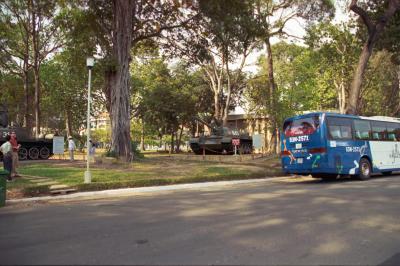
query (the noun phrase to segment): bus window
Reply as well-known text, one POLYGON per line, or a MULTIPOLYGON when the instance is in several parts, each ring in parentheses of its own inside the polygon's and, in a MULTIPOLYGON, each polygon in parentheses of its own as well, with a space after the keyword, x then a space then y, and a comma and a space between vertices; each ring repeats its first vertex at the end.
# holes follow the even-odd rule
POLYGON ((386 124, 385 122, 371 121, 372 133, 372 140, 386 140, 386 124))
POLYGON ((370 138, 370 134, 371 130, 370 123, 369 121, 361 120, 354 120, 355 139, 358 139, 367 140, 370 138))
POLYGON ((315 131, 319 126, 319 120, 318 115, 314 117, 304 118, 291 121, 286 121, 284 124, 283 130, 286 137, 304 135, 309 135, 314 133, 315 131))
POLYGON ((329 138, 334 140, 347 139, 352 139, 351 120, 346 118, 327 117, 327 122, 328 120, 328 126, 329 138))
POLYGON ((396 141, 400 140, 400 124, 394 123, 386 123, 387 133, 387 139, 390 141, 396 141))

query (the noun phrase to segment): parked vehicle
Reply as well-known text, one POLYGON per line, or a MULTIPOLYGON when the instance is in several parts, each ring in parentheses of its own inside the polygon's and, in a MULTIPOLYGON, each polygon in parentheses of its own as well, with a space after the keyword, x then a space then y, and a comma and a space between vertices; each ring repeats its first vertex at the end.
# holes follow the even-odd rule
MULTIPOLYGON (((28 128, 20 127, 8 127, 8 114, 6 109, 0 105, 0 145, 5 142, 5 136, 14 131, 17 135, 18 142, 21 146, 19 150, 19 160, 27 160, 48 159, 52 154, 52 150, 53 144, 52 135, 42 136, 44 137, 36 138, 32 137, 28 128)), ((2 155, 0 152, 0 159, 2 159, 2 155)))
POLYGON ((211 133, 208 135, 203 134, 199 136, 191 138, 189 142, 190 146, 192 150, 195 154, 203 154, 203 152, 207 154, 234 154, 234 147, 232 144, 232 139, 239 139, 240 144, 238 148, 238 153, 244 154, 248 154, 252 152, 252 138, 247 134, 240 134, 237 129, 231 129, 227 127, 220 126, 214 121, 210 123, 205 122, 204 120, 197 117, 193 118, 200 123, 210 128, 211 133))
POLYGON ((317 178, 335 178, 339 175, 351 175, 363 180, 368 179, 372 173, 380 173, 388 175, 395 171, 400 171, 400 119, 391 117, 367 117, 334 113, 318 112, 289 118, 284 121, 281 139, 282 161, 283 171, 290 174, 311 175, 317 178))

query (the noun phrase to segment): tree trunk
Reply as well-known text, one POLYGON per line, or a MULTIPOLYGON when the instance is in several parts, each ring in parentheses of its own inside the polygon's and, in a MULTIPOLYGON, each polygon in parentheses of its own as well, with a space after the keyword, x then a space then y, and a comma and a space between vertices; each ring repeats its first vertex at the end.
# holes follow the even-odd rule
POLYGON ((134 0, 114 0, 113 6, 114 10, 113 33, 113 56, 117 63, 116 71, 111 73, 110 76, 111 82, 111 104, 110 108, 111 124, 111 148, 117 155, 117 156, 126 161, 130 161, 132 158, 130 131, 130 83, 129 64, 131 60, 130 51, 132 44, 132 31, 134 15, 134 0))
POLYGON ((346 100, 345 85, 343 80, 342 79, 341 88, 341 96, 340 109, 340 113, 343 114, 346 112, 346 100))
MULTIPOLYGON (((105 106, 108 113, 111 114, 111 88, 113 83, 114 85, 116 76, 114 69, 113 71, 113 67, 108 67, 110 68, 106 70, 104 74, 105 84, 103 90, 103 92, 105 96, 105 106)), ((111 115, 110 118, 111 120, 111 115)))
POLYGON ((40 133, 40 75, 40 46, 39 29, 39 25, 37 24, 41 22, 40 12, 37 15, 37 12, 34 1, 30 1, 30 6, 32 9, 31 23, 32 37, 32 45, 33 59, 34 81, 34 102, 35 124, 35 137, 38 138, 40 133))
POLYGON ((223 119, 223 126, 227 126, 227 122, 228 118, 229 109, 231 97, 231 90, 232 92, 231 83, 231 78, 229 69, 228 60, 226 60, 225 63, 225 67, 227 75, 227 96, 224 108, 223 119))
POLYGON ((183 132, 183 125, 181 125, 179 136, 177 140, 177 152, 179 153, 181 150, 181 143, 183 132))
POLYGON ((67 108, 66 113, 65 120, 66 126, 67 136, 72 136, 73 134, 71 119, 71 113, 67 108))
POLYGON ((363 77, 370 57, 372 53, 372 49, 375 42, 374 40, 376 35, 375 33, 369 37, 367 42, 365 43, 361 54, 358 63, 351 85, 349 95, 348 107, 346 111, 347 114, 358 114, 358 101, 363 77))
POLYGON ((206 79, 208 79, 210 87, 213 92, 214 96, 214 117, 217 121, 221 121, 222 117, 221 97, 222 89, 223 71, 222 67, 219 72, 215 63, 215 61, 210 68, 204 68, 204 69, 206 73, 206 79))
POLYGON ((175 136, 174 132, 171 132, 171 136, 170 149, 169 153, 172 154, 174 150, 174 136, 175 136))
POLYGON ((28 73, 24 71, 23 75, 24 99, 24 103, 25 101, 24 108, 24 115, 23 126, 26 127, 30 127, 29 108, 29 98, 30 100, 29 94, 28 77, 28 73))
POLYGON ((38 66, 35 66, 34 71, 34 84, 35 90, 34 99, 35 119, 35 137, 38 138, 40 134, 41 121, 40 120, 40 95, 40 75, 39 71, 40 71, 38 66))
POLYGON ((220 108, 219 97, 219 93, 215 92, 214 92, 214 117, 218 122, 220 119, 220 108))
POLYGON ((278 153, 278 139, 273 135, 276 135, 276 131, 278 128, 277 121, 276 98, 276 84, 274 78, 273 62, 272 51, 269 37, 268 36, 265 40, 267 51, 268 74, 269 86, 269 103, 271 127, 270 126, 271 137, 272 135, 270 146, 270 151, 275 152, 273 153, 278 153))
POLYGON ((28 128, 32 128, 29 109, 30 98, 29 91, 29 53, 30 49, 29 37, 31 26, 32 21, 30 16, 32 12, 31 1, 28 1, 27 4, 28 13, 28 17, 26 21, 25 30, 24 35, 25 33, 24 43, 25 47, 23 48, 25 49, 23 59, 23 73, 22 73, 24 93, 24 103, 25 101, 24 108, 25 106, 24 113, 24 117, 23 126, 28 128))
POLYGON ((400 111, 400 65, 398 65, 397 68, 396 72, 397 74, 397 92, 395 96, 397 104, 397 106, 393 112, 392 112, 391 116, 398 116, 400 111))
POLYGON ((141 120, 142 124, 141 131, 140 149, 141 151, 145 151, 145 125, 143 117, 141 120))
POLYGON ((29 50, 28 45, 30 44, 25 43, 26 47, 24 58, 23 67, 23 74, 22 72, 23 78, 24 98, 25 103, 24 106, 25 107, 24 111, 24 115, 23 126, 25 127, 29 127, 31 126, 30 122, 29 113, 29 104, 30 100, 29 89, 29 73, 28 66, 29 60, 28 56, 29 50))
POLYGON ((362 20, 366 26, 368 31, 368 38, 366 42, 363 47, 353 79, 350 89, 349 96, 348 106, 346 112, 348 114, 357 114, 359 110, 358 109, 358 100, 360 96, 360 91, 364 74, 370 57, 372 53, 372 49, 377 41, 379 36, 387 23, 391 18, 400 8, 400 0, 389 0, 387 6, 385 9, 384 13, 375 24, 373 22, 365 10, 364 10, 357 5, 357 0, 352 0, 349 7, 354 12, 359 15, 362 20))
MULTIPOLYGON (((342 68, 341 73, 339 91, 338 90, 339 96, 339 110, 341 114, 344 114, 346 111, 346 98, 345 79, 345 73, 344 68, 342 68)), ((342 56, 343 58, 343 55, 342 56)))

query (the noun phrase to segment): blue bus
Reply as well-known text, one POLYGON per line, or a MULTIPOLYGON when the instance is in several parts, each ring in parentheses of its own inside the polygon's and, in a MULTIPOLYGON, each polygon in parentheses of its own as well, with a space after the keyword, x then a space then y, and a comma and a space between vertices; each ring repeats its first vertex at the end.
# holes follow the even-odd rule
POLYGON ((324 112, 316 112, 288 118, 284 122, 281 137, 281 158, 283 171, 288 174, 311 175, 317 178, 333 178, 350 175, 363 180, 369 179, 372 173, 381 173, 388 176, 394 171, 400 170, 400 119, 385 117, 366 117, 324 112))

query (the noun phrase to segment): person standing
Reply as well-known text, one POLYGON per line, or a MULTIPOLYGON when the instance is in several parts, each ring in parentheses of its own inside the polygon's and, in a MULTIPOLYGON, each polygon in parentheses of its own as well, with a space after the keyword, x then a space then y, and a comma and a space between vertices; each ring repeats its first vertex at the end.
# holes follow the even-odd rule
POLYGON ((76 148, 75 142, 74 141, 71 135, 68 139, 68 147, 70 159, 71 162, 74 161, 74 152, 76 148))
POLYGON ((7 141, 0 146, 0 150, 3 154, 3 164, 4 170, 8 172, 7 181, 12 181, 11 173, 12 169, 12 146, 10 142, 11 136, 9 135, 7 135, 5 139, 7 141))
POLYGON ((12 148, 12 166, 11 177, 18 177, 17 169, 19 166, 19 157, 18 152, 19 154, 19 149, 21 145, 19 145, 17 140, 17 136, 15 132, 11 132, 11 137, 10 141, 12 148))
POLYGON ((95 152, 96 148, 96 144, 91 140, 89 140, 89 157, 91 161, 94 161, 95 152))

